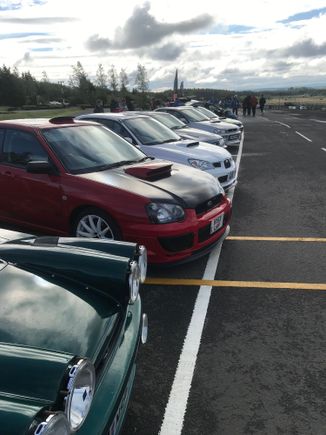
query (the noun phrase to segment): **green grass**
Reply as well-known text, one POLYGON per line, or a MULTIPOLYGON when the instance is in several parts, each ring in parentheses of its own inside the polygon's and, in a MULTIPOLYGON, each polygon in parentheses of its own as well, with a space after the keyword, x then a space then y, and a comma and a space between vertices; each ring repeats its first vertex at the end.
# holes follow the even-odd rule
POLYGON ((28 118, 52 118, 58 116, 74 116, 85 113, 89 113, 90 110, 84 110, 79 107, 58 108, 54 109, 27 110, 20 110, 9 112, 5 110, 8 109, 4 107, 0 107, 0 120, 4 120, 28 118))

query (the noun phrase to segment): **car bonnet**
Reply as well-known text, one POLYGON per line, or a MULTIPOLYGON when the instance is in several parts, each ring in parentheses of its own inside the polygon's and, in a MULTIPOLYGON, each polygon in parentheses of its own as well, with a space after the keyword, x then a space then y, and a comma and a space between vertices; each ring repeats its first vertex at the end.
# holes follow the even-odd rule
POLYGON ((150 146, 141 146, 142 151, 149 155, 154 155, 152 156, 168 159, 173 161, 176 157, 178 162, 184 162, 188 163, 189 158, 204 160, 213 163, 232 157, 229 152, 220 147, 216 147, 215 145, 206 144, 192 140, 183 140, 176 142, 150 146))
POLYGON ((203 171, 167 161, 159 160, 155 160, 171 170, 162 171, 161 175, 155 179, 151 179, 147 176, 146 168, 142 165, 131 165, 99 172, 79 175, 93 181, 119 189, 120 198, 125 190, 129 196, 131 192, 135 195, 150 201, 163 201, 180 204, 186 208, 194 208, 199 204, 222 192, 223 190, 217 180, 212 176, 203 171))
MULTIPOLYGON (((117 301, 104 294, 73 280, 66 282, 61 278, 54 276, 52 281, 58 281, 61 285, 44 278, 41 273, 35 274, 9 264, 0 271, 1 286, 0 297, 1 314, 0 319, 0 342, 10 345, 16 345, 65 354, 89 357, 94 360, 97 355, 102 344, 113 328, 121 310, 117 301)), ((106 284, 109 290, 108 280, 106 284)))

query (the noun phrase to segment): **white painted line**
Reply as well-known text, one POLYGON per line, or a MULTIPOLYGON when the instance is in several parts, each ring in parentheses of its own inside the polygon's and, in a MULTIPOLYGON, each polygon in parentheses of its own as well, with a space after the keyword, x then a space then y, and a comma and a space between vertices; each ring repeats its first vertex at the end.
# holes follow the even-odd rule
POLYGON ((320 123, 326 123, 326 121, 322 120, 314 119, 309 119, 312 121, 320 123))
POLYGON ((313 141, 299 132, 297 131, 294 132, 306 140, 310 142, 311 142, 313 141))
MULTIPOLYGON (((205 321, 211 294, 212 286, 202 285, 199 290, 192 316, 179 360, 173 384, 171 389, 162 424, 159 435, 180 435, 182 431, 185 413, 197 357, 200 345, 202 333, 205 321)), ((204 272, 203 279, 214 279, 224 238, 211 253, 204 272)))
MULTIPOLYGON (((181 435, 189 395, 194 371, 201 340, 201 338, 211 294, 212 286, 203 285, 199 289, 192 316, 179 360, 169 397, 159 435, 181 435)), ((204 272, 203 279, 215 279, 216 272, 224 239, 228 236, 230 229, 229 226, 220 242, 210 254, 204 272)), ((238 173, 243 148, 244 136, 243 132, 238 152, 236 163, 238 173)), ((230 195, 232 201, 235 188, 230 195)))
MULTIPOLYGON (((236 176, 238 179, 238 175, 240 164, 241 159, 243 150, 244 137, 244 133, 243 131, 239 147, 237 156, 235 164, 236 164, 236 176)), ((234 188, 233 191, 231 195, 231 200, 232 202, 234 192, 234 188)))
POLYGON ((321 148, 322 150, 326 152, 326 148, 321 148))
POLYGON ((277 123, 290 129, 292 127, 284 123, 277 121, 274 122, 277 123))

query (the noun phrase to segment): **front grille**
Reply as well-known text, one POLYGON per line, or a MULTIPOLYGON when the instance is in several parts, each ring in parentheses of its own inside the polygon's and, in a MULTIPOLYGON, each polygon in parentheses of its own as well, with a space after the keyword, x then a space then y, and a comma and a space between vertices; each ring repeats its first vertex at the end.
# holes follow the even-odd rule
POLYGON ((181 236, 173 237, 159 237, 158 239, 163 249, 164 249, 171 252, 176 252, 191 248, 193 246, 194 240, 194 234, 192 233, 188 233, 181 236))
POLYGON ((224 176, 218 177, 219 182, 222 183, 226 182, 228 178, 228 176, 226 175, 224 176))
POLYGON ((213 165, 215 167, 221 167, 221 162, 214 162, 213 165))
MULTIPOLYGON (((198 240, 200 244, 216 234, 216 232, 212 234, 210 232, 210 224, 209 224, 204 227, 198 230, 198 240)), ((222 227, 217 231, 219 231, 225 226, 228 220, 229 216, 229 214, 227 213, 225 213, 223 219, 223 223, 222 227)))
POLYGON ((228 134, 235 133, 239 132, 238 131, 238 130, 239 129, 236 128, 228 130, 228 134))
POLYGON ((231 167, 231 163, 230 159, 226 159, 224 162, 225 169, 226 168, 230 168, 231 167))
POLYGON ((195 209, 197 215, 203 214, 204 213, 214 208, 222 203, 223 199, 223 194, 219 194, 215 196, 198 205, 195 209))
POLYGON ((104 344, 95 362, 95 367, 97 379, 99 379, 103 370, 105 365, 109 364, 110 359, 114 356, 116 347, 124 324, 124 316, 118 313, 111 331, 108 335, 104 344))

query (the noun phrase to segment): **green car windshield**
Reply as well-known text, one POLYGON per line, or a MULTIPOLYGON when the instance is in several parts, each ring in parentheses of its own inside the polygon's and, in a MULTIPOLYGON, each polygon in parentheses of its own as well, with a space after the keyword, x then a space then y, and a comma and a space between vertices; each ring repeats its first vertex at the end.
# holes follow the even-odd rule
POLYGON ((60 160, 68 172, 75 174, 98 171, 146 160, 147 156, 140 150, 104 127, 100 126, 81 125, 47 129, 41 130, 51 148, 60 160))

